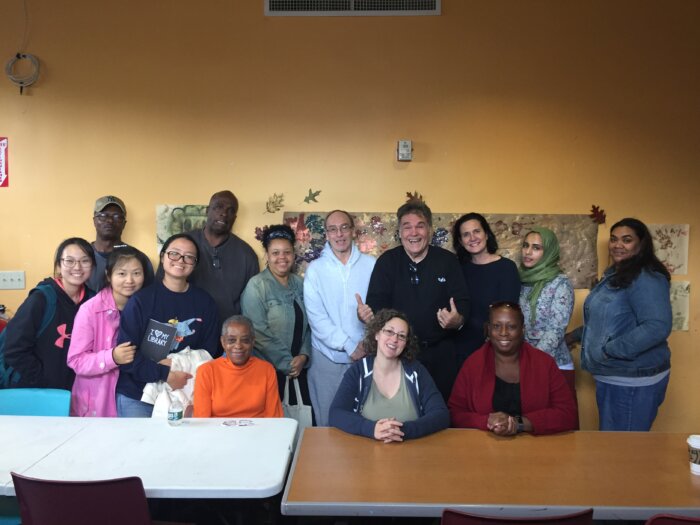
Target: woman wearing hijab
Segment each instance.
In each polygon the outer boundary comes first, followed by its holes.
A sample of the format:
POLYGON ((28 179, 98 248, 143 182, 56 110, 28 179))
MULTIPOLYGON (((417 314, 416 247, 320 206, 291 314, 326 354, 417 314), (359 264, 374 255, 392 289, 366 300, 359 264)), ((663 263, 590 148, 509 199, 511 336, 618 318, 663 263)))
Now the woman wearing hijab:
POLYGON ((569 280, 559 267, 560 253, 559 243, 553 231, 543 227, 535 227, 525 236, 522 246, 519 273, 522 284, 519 302, 525 318, 525 340, 533 346, 553 357, 571 389, 575 400, 575 376, 573 360, 564 338, 573 310, 574 300, 573 288, 569 280))

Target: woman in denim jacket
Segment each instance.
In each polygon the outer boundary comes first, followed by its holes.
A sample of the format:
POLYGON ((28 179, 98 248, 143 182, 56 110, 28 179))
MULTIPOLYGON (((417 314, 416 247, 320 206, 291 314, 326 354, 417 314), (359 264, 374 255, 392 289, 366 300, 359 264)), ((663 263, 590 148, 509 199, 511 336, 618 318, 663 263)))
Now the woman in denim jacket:
POLYGON ((670 301, 670 274, 655 255, 649 230, 640 220, 627 217, 612 225, 608 250, 613 264, 605 271, 601 280, 591 291, 584 304, 584 325, 567 335, 567 343, 581 342, 581 365, 595 378, 600 430, 631 431, 649 431, 664 398, 670 375, 670 352, 667 341, 672 325, 672 315, 670 301))
MULTIPOLYGON (((310 356, 310 333, 303 300, 303 279, 292 273, 295 259, 294 247, 295 235, 288 225, 273 225, 264 231, 262 241, 267 261, 267 268, 257 275, 250 279, 241 297, 241 305, 242 313, 251 320, 255 329, 255 355, 269 361, 276 368, 280 396, 283 396, 286 378, 299 378, 304 405, 311 405, 308 390, 306 374, 310 356)), ((294 389, 290 387, 290 403, 297 403, 294 389)))

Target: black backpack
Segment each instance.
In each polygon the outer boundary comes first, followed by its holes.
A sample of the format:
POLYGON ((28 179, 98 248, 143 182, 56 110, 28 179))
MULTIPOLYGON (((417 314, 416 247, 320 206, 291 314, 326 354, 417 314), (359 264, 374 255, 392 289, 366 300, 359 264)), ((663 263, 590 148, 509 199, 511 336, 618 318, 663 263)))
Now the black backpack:
MULTIPOLYGON (((41 336, 53 319, 55 315, 57 303, 57 296, 53 287, 48 284, 39 284, 30 294, 37 290, 44 294, 46 301, 46 306, 39 329, 37 333, 37 338, 41 336)), ((20 378, 20 374, 11 367, 6 366, 5 353, 7 326, 0 334, 0 389, 15 387, 20 378)))

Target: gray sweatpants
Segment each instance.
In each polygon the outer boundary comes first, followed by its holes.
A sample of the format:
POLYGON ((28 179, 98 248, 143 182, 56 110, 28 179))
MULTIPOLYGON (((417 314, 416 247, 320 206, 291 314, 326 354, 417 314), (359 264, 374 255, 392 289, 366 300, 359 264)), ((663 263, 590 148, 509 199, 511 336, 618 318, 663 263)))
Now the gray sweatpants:
POLYGON ((310 396, 315 416, 316 426, 328 426, 329 414, 329 409, 345 372, 352 365, 343 363, 335 363, 316 349, 312 348, 312 355, 311 364, 308 370, 308 383, 310 396))

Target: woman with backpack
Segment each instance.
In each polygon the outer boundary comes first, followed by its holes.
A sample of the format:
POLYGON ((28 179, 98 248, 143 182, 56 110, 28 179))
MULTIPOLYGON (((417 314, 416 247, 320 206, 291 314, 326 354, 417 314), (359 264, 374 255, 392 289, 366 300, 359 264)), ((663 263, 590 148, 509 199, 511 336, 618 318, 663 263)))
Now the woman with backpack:
POLYGON ((54 276, 45 279, 30 292, 28 297, 19 308, 3 333, 5 361, 9 377, 7 387, 33 387, 71 390, 75 375, 66 362, 74 320, 80 306, 94 294, 85 285, 95 262, 92 248, 86 240, 74 237, 65 240, 59 245, 54 258, 54 276))

